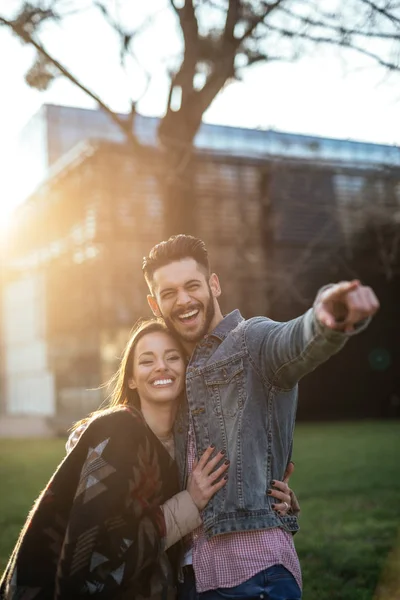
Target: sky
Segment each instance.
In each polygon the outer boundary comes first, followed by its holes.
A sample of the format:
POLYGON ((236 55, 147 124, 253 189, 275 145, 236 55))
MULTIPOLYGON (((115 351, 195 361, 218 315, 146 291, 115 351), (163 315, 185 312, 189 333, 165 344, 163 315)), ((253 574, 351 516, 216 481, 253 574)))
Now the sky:
MULTIPOLYGON (((230 85, 221 93, 206 114, 204 120, 212 123, 255 128, 272 128, 283 131, 396 145, 400 145, 400 74, 390 76, 367 59, 355 53, 318 49, 313 54, 293 63, 273 63, 254 67, 246 73, 241 81, 230 85)), ((4 28, 0 28, 0 79, 2 90, 0 97, 0 158, 2 169, 0 192, 0 224, 6 224, 10 212, 19 200, 13 192, 15 179, 21 172, 21 164, 17 165, 17 141, 20 130, 43 103, 50 103, 93 108, 95 103, 65 80, 59 79, 44 93, 28 87, 24 80, 25 73, 32 63, 34 54, 30 47, 24 46, 4 28)), ((117 66, 118 50, 116 41, 97 14, 89 11, 77 17, 71 17, 64 25, 44 31, 44 39, 60 61, 67 64, 76 75, 115 110, 127 110, 130 91, 135 99, 143 93, 145 82, 142 70, 133 64, 129 66, 127 78, 117 66)), ((160 14, 152 37, 139 38, 135 49, 142 63, 153 75, 151 84, 137 106, 144 115, 161 116, 165 110, 168 81, 165 75, 165 57, 179 50, 179 44, 174 34, 173 17, 161 9, 166 0, 152 0, 152 9, 159 8, 160 14)), ((14 0, 0 0, 0 14, 6 4, 8 8, 14 0)))

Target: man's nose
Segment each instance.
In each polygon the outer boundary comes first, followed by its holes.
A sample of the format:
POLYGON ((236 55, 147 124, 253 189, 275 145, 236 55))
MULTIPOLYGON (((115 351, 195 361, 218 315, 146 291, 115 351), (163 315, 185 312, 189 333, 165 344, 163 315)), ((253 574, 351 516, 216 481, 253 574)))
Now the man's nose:
POLYGON ((177 295, 177 299, 176 302, 179 306, 183 306, 187 305, 191 302, 191 298, 189 294, 186 290, 180 290, 177 295))

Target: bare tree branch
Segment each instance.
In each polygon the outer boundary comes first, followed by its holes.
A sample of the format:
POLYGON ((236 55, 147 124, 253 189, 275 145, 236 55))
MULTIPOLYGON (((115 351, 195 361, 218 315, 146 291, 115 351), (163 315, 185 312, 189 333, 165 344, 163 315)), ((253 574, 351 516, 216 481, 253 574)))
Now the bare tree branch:
POLYGON ((289 16, 298 20, 303 24, 321 28, 338 34, 344 37, 350 37, 354 35, 363 37, 372 38, 392 40, 400 40, 400 33, 389 33, 377 31, 363 30, 352 28, 349 29, 343 26, 333 25, 329 23, 300 15, 289 9, 284 6, 280 6, 279 10, 289 16))
POLYGON ((234 64, 235 54, 229 56, 228 54, 224 59, 219 61, 218 66, 210 76, 202 90, 197 93, 197 103, 200 110, 204 112, 211 104, 219 92, 226 83, 228 79, 235 77, 235 68, 234 64))
POLYGON ((139 35, 144 29, 148 27, 155 15, 153 14, 144 21, 140 27, 133 31, 123 28, 119 21, 113 18, 106 5, 99 1, 95 1, 94 4, 100 11, 106 21, 115 32, 116 32, 120 39, 120 63, 127 78, 127 70, 126 60, 128 53, 131 58, 142 71, 146 81, 144 89, 140 95, 134 99, 131 94, 131 106, 130 119, 133 126, 133 122, 132 118, 136 115, 136 106, 141 99, 145 96, 149 88, 151 80, 151 75, 143 66, 140 62, 136 54, 132 48, 132 43, 135 37, 139 35))
POLYGON ((97 7, 102 14, 105 20, 110 26, 117 34, 119 36, 121 45, 120 50, 120 60, 122 66, 124 62, 125 53, 129 50, 132 37, 132 32, 122 28, 121 24, 116 20, 112 16, 106 5, 102 2, 98 1, 94 1, 94 6, 97 7))
POLYGON ((190 42, 191 36, 193 36, 192 41, 196 40, 198 36, 198 24, 193 3, 193 0, 186 0, 183 8, 177 8, 175 4, 174 0, 170 0, 170 4, 177 15, 179 19, 180 24, 185 41, 185 42, 190 42))
POLYGON ((240 6, 237 0, 229 0, 229 4, 226 16, 224 32, 223 36, 225 40, 229 42, 234 39, 234 33, 235 27, 238 21, 240 13, 240 6))
POLYGON ((256 53, 247 56, 248 61, 247 62, 246 67, 248 67, 261 62, 269 62, 267 63, 276 62, 285 62, 289 61, 294 60, 294 57, 280 56, 261 53, 256 53))
POLYGON ((0 25, 4 25, 8 27, 21 39, 36 49, 40 55, 44 57, 48 63, 52 64, 63 76, 96 102, 98 105, 123 132, 126 136, 128 140, 135 148, 141 147, 130 127, 130 121, 122 119, 96 94, 81 82, 65 67, 46 50, 41 43, 34 39, 33 35, 22 28, 17 21, 9 20, 0 15, 0 25))
POLYGON ((353 50, 372 59, 390 71, 394 71, 399 69, 400 65, 386 60, 381 57, 377 54, 372 52, 345 39, 334 39, 322 36, 317 36, 299 31, 295 31, 268 24, 268 28, 279 33, 283 36, 289 38, 300 38, 316 44, 324 44, 338 46, 353 50))
POLYGON ((170 5, 171 7, 178 17, 179 19, 180 17, 180 9, 178 9, 174 1, 175 0, 170 0, 170 5))
POLYGON ((239 45, 252 35, 255 30, 260 24, 264 22, 267 17, 286 0, 277 0, 271 4, 266 4, 267 7, 262 14, 255 18, 251 24, 246 31, 238 40, 239 45))
POLYGON ((383 16, 389 20, 393 23, 400 25, 400 18, 398 18, 391 12, 390 12, 385 8, 380 7, 380 6, 371 0, 359 0, 363 3, 367 5, 377 13, 381 14, 383 16))
MULTIPOLYGON (((390 72, 396 70, 400 72, 400 63, 393 51, 393 42, 400 42, 398 3, 387 0, 342 0, 336 3, 336 10, 322 7, 325 3, 321 0, 184 0, 167 0, 162 9, 174 13, 183 43, 183 49, 178 59, 167 63, 167 72, 170 76, 170 87, 165 114, 158 127, 159 142, 167 150, 164 154, 169 179, 162 178, 162 192, 166 205, 166 219, 170 219, 170 232, 185 229, 191 213, 187 195, 190 188, 191 156, 194 138, 200 126, 204 114, 221 90, 244 70, 256 64, 280 60, 293 61, 311 45, 331 45, 353 50, 373 60, 390 72), (180 103, 173 107, 174 92, 180 92, 180 103), (373 46, 368 43, 368 39, 380 40, 373 46), (204 77, 198 86, 198 75, 204 77)), ((64 16, 81 4, 75 0, 19 0, 23 8, 13 21, 0 16, 0 24, 8 27, 24 42, 31 45, 37 52, 36 61, 25 77, 35 86, 46 89, 55 76, 62 75, 92 99, 117 125, 135 149, 141 147, 133 132, 137 101, 132 103, 129 116, 121 117, 52 55, 38 37, 40 26, 50 21, 61 22, 64 16)), ((118 36, 121 67, 127 68, 126 60, 130 57, 141 67, 134 50, 135 41, 153 22, 155 11, 135 29, 125 22, 112 3, 105 0, 91 0, 91 6, 97 6, 106 22, 118 36)), ((147 86, 151 75, 147 73, 147 86)), ((135 2, 126 3, 134 7, 135 2)))
POLYGON ((171 5, 178 16, 184 40, 184 48, 183 59, 180 67, 176 73, 171 76, 171 83, 168 97, 167 112, 167 117, 172 108, 171 105, 174 90, 179 86, 181 88, 182 100, 182 105, 190 101, 194 93, 194 77, 196 73, 196 66, 199 59, 199 37, 198 24, 192 0, 186 0, 183 8, 179 9, 175 5, 174 0, 170 0, 171 5))

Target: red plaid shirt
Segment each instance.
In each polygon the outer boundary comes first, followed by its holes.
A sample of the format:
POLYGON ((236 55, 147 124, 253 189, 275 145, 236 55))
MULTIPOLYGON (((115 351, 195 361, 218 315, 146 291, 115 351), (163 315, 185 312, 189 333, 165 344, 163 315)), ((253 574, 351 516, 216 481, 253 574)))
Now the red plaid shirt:
MULTIPOLYGON (((213 589, 236 586, 249 579, 256 574, 276 564, 281 564, 292 573, 300 587, 302 587, 301 570, 292 535, 280 528, 226 534, 207 539, 204 534, 203 528, 199 527, 191 534, 193 568, 195 572, 197 593, 213 589)), ((196 454, 192 425, 190 425, 189 430, 188 450, 187 461, 189 474, 192 469, 196 454)))

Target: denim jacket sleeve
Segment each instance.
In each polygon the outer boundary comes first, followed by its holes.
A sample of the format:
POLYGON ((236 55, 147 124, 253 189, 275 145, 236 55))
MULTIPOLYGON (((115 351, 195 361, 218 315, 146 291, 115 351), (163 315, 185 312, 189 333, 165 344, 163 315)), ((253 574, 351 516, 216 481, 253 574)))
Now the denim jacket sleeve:
MULTIPOLYGON (((316 319, 313 307, 303 315, 286 323, 277 322, 261 317, 248 320, 245 335, 246 343, 253 365, 270 384, 286 390, 293 388, 299 380, 341 349, 352 334, 344 333, 327 328, 316 319)), ((364 329, 368 322, 362 324, 357 328, 357 332, 364 329)))

